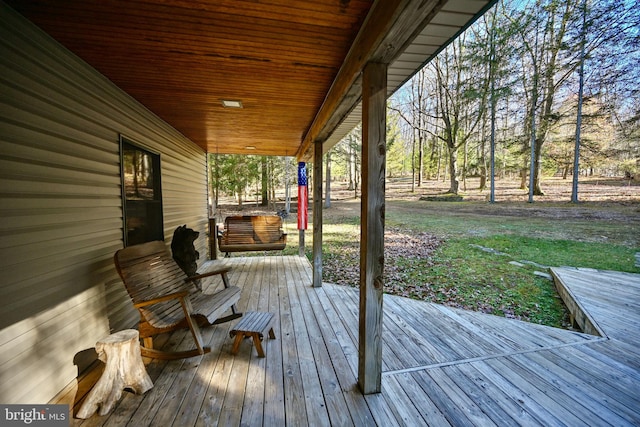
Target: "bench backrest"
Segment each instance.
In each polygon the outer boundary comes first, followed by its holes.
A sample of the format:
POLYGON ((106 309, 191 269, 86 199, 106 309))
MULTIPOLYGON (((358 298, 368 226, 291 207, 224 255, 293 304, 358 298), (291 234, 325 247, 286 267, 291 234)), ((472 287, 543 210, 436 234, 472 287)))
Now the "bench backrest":
POLYGON ((127 247, 116 252, 114 256, 114 261, 117 269, 133 302, 137 303, 154 299, 176 292, 187 291, 193 291, 193 286, 185 282, 186 276, 174 260, 162 241, 154 241, 138 245, 127 247))
POLYGON ((254 237, 253 225, 251 220, 252 216, 233 216, 225 218, 225 226, 224 239, 227 244, 251 244, 255 242, 254 237))
POLYGON ((282 218, 276 215, 260 215, 258 216, 231 216, 225 218, 225 237, 226 243, 237 244, 266 243, 272 243, 277 242, 283 237, 282 224, 282 218))

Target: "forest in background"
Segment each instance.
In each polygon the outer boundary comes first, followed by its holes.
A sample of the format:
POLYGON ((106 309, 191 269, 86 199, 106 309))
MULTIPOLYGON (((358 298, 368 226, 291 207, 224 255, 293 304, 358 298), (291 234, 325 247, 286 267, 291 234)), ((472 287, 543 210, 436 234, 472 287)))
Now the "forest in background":
MULTIPOLYGON (((640 170, 640 10, 633 1, 599 0, 533 0, 529 1, 500 1, 432 60, 388 100, 387 129, 387 175, 391 177, 412 176, 414 189, 427 180, 449 180, 449 193, 457 194, 468 177, 478 177, 481 189, 489 186, 492 178, 519 177, 521 189, 530 188, 530 197, 543 194, 540 176, 559 175, 566 179, 575 177, 577 201, 577 178, 582 175, 634 179, 640 170)), ((296 165, 293 158, 210 154, 212 200, 216 206, 219 195, 234 195, 240 205, 245 200, 275 200, 276 190, 295 185, 296 165)), ((357 194, 360 179, 361 129, 357 127, 325 155, 325 196, 329 201, 331 180, 344 181, 357 194)))

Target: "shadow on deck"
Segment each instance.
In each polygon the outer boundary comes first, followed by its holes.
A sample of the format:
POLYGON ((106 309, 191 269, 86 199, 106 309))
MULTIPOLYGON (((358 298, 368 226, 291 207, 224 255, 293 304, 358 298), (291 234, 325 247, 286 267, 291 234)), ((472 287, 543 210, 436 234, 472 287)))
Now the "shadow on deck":
MULTIPOLYGON (((259 358, 247 339, 234 357, 230 352, 233 341, 228 335, 236 321, 203 330, 212 353, 179 361, 152 361, 146 365, 155 387, 141 397, 127 392, 112 414, 102 417, 96 415, 87 420, 73 420, 73 425, 91 426, 110 425, 158 426, 269 425, 312 426, 335 425, 478 425, 640 425, 640 309, 640 275, 630 275, 633 284, 619 286, 612 272, 602 272, 586 290, 571 287, 583 280, 575 274, 566 286, 577 299, 586 293, 594 308, 590 313, 607 334, 600 336, 552 328, 388 295, 384 297, 383 393, 364 397, 357 389, 358 292, 354 289, 324 283, 323 288, 311 288, 311 268, 305 258, 274 256, 253 258, 231 258, 220 261, 234 266, 230 280, 243 289, 239 307, 243 311, 267 311, 275 313, 275 340, 264 340, 266 358, 259 358), (620 303, 629 309, 622 314, 620 303)), ((165 347, 191 346, 185 330, 165 337, 165 347)), ((78 388, 76 400, 88 386, 99 374, 94 371, 78 388)))

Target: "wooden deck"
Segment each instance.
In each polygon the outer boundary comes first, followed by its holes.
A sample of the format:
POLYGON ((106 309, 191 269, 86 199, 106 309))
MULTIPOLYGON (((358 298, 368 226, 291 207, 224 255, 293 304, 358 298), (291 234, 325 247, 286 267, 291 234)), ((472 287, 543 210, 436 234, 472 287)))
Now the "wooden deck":
POLYGON ((640 275, 636 274, 581 268, 551 268, 558 289, 577 324, 583 331, 597 335, 626 341, 634 343, 640 343, 640 275))
MULTIPOLYGON (((357 389, 358 290, 327 284, 320 288, 311 288, 311 269, 305 258, 272 256, 253 258, 232 258, 221 261, 235 266, 230 279, 244 290, 238 307, 243 311, 257 310, 275 312, 275 340, 264 340, 266 358, 259 358, 249 339, 243 342, 236 357, 229 353, 233 342, 228 333, 237 321, 205 329, 205 337, 213 349, 210 354, 179 361, 151 361, 147 367, 155 387, 141 397, 127 392, 112 414, 74 421, 74 425, 91 426, 182 426, 245 425, 249 426, 410 425, 498 426, 525 425, 559 426, 568 425, 640 425, 640 368, 639 315, 640 275, 629 275, 630 286, 611 285, 617 276, 606 272, 583 291, 580 276, 575 274, 565 283, 573 296, 589 299, 583 306, 590 314, 607 335, 597 336, 558 329, 386 295, 384 299, 383 393, 364 397, 357 389)), ((71 389, 67 397, 78 402, 99 373, 95 371, 81 381, 77 392, 71 389)), ((166 336, 166 346, 181 347, 186 331, 166 336)))

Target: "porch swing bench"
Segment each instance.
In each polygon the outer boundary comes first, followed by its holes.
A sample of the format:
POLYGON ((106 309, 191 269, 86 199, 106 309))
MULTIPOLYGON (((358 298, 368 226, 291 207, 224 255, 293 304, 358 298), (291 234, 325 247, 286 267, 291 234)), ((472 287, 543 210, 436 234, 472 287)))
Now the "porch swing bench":
POLYGON ((287 234, 283 232, 282 225, 282 217, 275 215, 256 215, 250 216, 230 216, 225 218, 224 226, 224 230, 218 234, 218 245, 221 252, 225 252, 228 258, 230 252, 262 251, 272 251, 283 250, 286 246, 287 234))
POLYGON ((203 274, 187 277, 175 261, 161 240, 127 247, 116 252, 114 259, 116 268, 125 285, 133 304, 140 314, 139 333, 144 342, 141 351, 143 356, 161 359, 179 359, 204 354, 211 351, 210 347, 204 345, 200 328, 229 321, 243 316, 237 310, 235 305, 239 299, 241 291, 238 287, 230 286, 227 274, 231 267, 221 266, 203 274), (187 351, 167 352, 153 348, 153 337, 159 334, 188 327, 195 342, 195 348, 187 351), (205 293, 196 287, 194 281, 219 274, 224 284, 224 288, 212 294, 205 293), (233 312, 227 316, 221 317, 229 308, 233 312))

